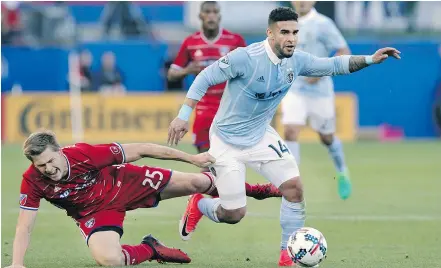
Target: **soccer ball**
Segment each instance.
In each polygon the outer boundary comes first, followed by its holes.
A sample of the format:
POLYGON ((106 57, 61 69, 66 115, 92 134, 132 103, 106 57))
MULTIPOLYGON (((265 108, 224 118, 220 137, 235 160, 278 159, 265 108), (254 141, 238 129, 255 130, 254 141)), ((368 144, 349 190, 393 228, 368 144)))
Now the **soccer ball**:
POLYGON ((304 267, 317 267, 320 262, 326 258, 327 248, 327 243, 322 233, 316 229, 308 227, 305 227, 300 229, 296 232, 290 236, 287 244, 287 248, 288 254, 297 265, 304 267))

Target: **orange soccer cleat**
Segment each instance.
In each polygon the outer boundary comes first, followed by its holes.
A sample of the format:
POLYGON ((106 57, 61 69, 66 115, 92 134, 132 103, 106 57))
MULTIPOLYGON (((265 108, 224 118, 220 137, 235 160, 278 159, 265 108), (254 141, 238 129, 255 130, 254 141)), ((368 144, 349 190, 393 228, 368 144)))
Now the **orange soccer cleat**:
POLYGON ((194 232, 198 223, 201 219, 203 215, 199 209, 198 206, 198 202, 205 197, 201 194, 194 194, 189 198, 186 210, 183 216, 180 221, 179 226, 179 232, 182 239, 182 240, 186 241, 190 239, 191 237, 192 232, 194 232))

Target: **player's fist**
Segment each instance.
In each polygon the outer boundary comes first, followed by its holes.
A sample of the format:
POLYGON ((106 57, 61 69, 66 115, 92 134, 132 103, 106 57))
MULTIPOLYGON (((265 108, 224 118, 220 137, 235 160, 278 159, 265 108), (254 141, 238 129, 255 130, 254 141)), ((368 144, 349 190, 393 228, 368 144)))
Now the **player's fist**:
POLYGON ((215 158, 208 153, 209 152, 205 152, 196 155, 192 155, 191 158, 191 163, 199 167, 204 168, 209 166, 215 163, 215 158))
POLYGON ((177 145, 187 132, 188 132, 189 126, 188 122, 181 119, 177 117, 170 124, 168 134, 168 140, 167 142, 169 146, 174 145, 172 144, 177 145))
POLYGON ((192 61, 186 66, 185 70, 186 74, 193 74, 197 75, 202 69, 202 67, 199 61, 192 61))
POLYGON ((391 56, 397 59, 401 59, 400 55, 401 53, 401 52, 394 48, 390 47, 385 47, 387 48, 382 48, 378 50, 372 55, 372 59, 373 63, 377 64, 381 63, 386 60, 389 56, 391 56))

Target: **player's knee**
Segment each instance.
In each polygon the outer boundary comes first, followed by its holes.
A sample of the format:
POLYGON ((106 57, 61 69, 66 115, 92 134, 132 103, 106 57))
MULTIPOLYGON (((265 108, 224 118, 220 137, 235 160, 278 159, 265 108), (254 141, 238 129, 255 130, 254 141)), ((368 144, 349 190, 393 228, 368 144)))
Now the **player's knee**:
POLYGON ((298 139, 298 135, 299 131, 298 127, 291 125, 286 125, 285 128, 284 133, 286 142, 287 141, 297 141, 298 139))
POLYGON ((221 213, 219 213, 221 217, 220 216, 222 222, 230 224, 235 224, 240 222, 243 217, 244 219, 246 212, 246 207, 238 208, 240 209, 228 210, 224 209, 220 206, 221 213))
POLYGON ((279 188, 280 191, 285 199, 290 202, 299 202, 303 201, 304 198, 303 193, 303 186, 300 177, 296 177, 284 182, 279 188))
POLYGON ((193 193, 204 193, 209 189, 211 185, 211 181, 208 179, 206 175, 202 174, 194 174, 190 181, 189 185, 188 186, 190 192, 193 193))
POLYGON ((320 138, 321 141, 324 145, 329 146, 331 145, 334 139, 334 134, 323 134, 321 133, 319 134, 320 138))
POLYGON ((98 265, 102 266, 111 267, 117 267, 123 265, 123 258, 122 253, 118 254, 114 254, 108 253, 109 254, 104 254, 99 256, 95 256, 95 259, 98 265))

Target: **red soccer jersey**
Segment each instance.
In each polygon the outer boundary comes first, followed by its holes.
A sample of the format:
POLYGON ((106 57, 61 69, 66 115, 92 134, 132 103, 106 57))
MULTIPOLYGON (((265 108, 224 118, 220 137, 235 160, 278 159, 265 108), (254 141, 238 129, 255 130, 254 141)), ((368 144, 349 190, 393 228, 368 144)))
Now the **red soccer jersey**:
MULTIPOLYGON (((199 31, 186 38, 181 46, 177 56, 171 67, 179 69, 184 68, 192 61, 199 61, 204 68, 210 65, 231 51, 239 47, 245 47, 246 45, 242 36, 223 29, 221 29, 218 36, 214 39, 210 41, 199 31)), ((197 109, 204 110, 209 110, 215 114, 219 106, 220 102, 226 83, 222 83, 211 87, 208 89, 206 94, 197 105, 197 109)))
POLYGON ((62 148, 62 152, 68 164, 68 178, 62 181, 55 182, 45 177, 32 165, 24 172, 21 186, 20 205, 21 209, 38 210, 41 198, 45 199, 54 205, 58 207, 66 210, 68 215, 76 219, 87 215, 103 208, 111 202, 118 194, 120 189, 120 185, 115 185, 116 179, 114 175, 118 166, 111 166, 125 163, 125 157, 121 145, 117 143, 109 144, 91 145, 84 143, 78 143, 74 145, 62 148))

